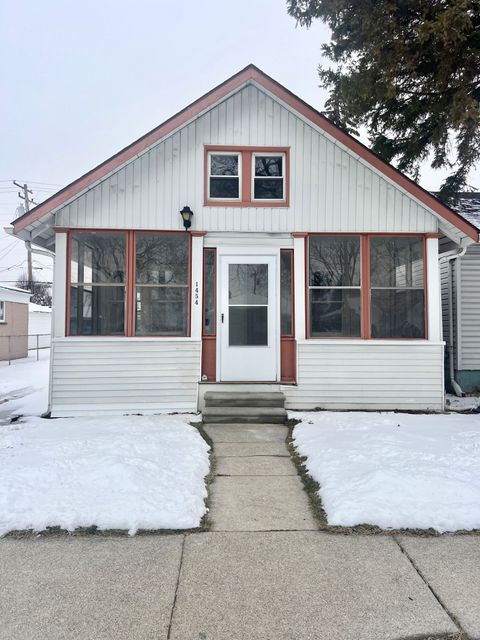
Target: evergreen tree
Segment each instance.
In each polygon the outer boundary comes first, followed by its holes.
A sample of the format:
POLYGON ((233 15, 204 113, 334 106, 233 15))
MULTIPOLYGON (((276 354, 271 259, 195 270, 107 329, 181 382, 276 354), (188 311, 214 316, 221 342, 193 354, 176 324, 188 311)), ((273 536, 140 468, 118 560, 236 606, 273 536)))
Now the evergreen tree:
POLYGON ((465 186, 468 174, 480 158, 480 0, 287 0, 288 12, 302 25, 309 27, 314 19, 320 19, 331 28, 331 41, 322 47, 324 55, 335 64, 329 69, 319 68, 321 84, 331 92, 325 106, 325 114, 345 130, 355 134, 362 125, 366 127, 373 150, 388 162, 395 162, 399 169, 418 179, 420 165, 431 157, 432 168, 448 168, 449 174, 440 189, 440 196, 446 203, 454 203, 458 194, 465 186))

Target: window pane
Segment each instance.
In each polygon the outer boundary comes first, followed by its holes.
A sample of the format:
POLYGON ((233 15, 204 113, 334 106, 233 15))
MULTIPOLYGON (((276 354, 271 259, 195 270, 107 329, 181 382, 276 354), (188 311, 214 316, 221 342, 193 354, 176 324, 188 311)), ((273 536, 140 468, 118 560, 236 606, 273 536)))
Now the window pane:
POLYGON ((71 283, 125 283, 125 256, 126 238, 125 234, 82 232, 78 232, 71 235, 71 283))
POLYGON ((281 273, 280 277, 281 297, 281 335, 287 336, 292 335, 292 261, 293 253, 290 251, 281 251, 281 273))
POLYGON ((255 178, 254 183, 254 199, 283 199, 283 179, 271 179, 255 178))
POLYGON ((206 249, 204 253, 204 325, 203 329, 204 335, 215 335, 215 251, 206 249))
POLYGON ((238 176, 238 155, 210 155, 210 176, 238 176))
POLYGON ((424 300, 424 290, 405 290, 373 289, 371 293, 372 338, 425 338, 424 300))
POLYGON ((355 236, 310 236, 309 241, 309 285, 314 286, 360 286, 360 238, 355 236))
POLYGON ((210 198, 239 198, 239 178, 210 178, 210 198))
POLYGON ((371 245, 371 287, 392 287, 399 288, 404 287, 423 288, 424 282, 423 251, 423 239, 411 237, 372 237, 370 241, 371 245))
POLYGON ((188 305, 188 287, 146 287, 138 286, 136 293, 136 335, 154 335, 187 336, 188 305))
POLYGON ((283 176, 282 168, 283 162, 283 157, 267 156, 255 156, 255 176, 283 176))
POLYGON ((248 304, 256 304, 260 305, 268 303, 268 264, 229 264, 229 304, 245 305, 248 304))
POLYGON ((136 282, 142 284, 188 284, 189 247, 189 240, 187 234, 136 234, 136 282))
POLYGON ((267 311, 268 307, 264 306, 234 306, 229 308, 229 346, 259 346, 268 344, 267 317, 267 311))
POLYGON ((360 300, 360 291, 344 289, 310 289, 310 336, 315 337, 359 337, 361 333, 360 300))
POLYGON ((125 291, 123 286, 73 286, 71 287, 70 304, 70 335, 124 335, 125 291))

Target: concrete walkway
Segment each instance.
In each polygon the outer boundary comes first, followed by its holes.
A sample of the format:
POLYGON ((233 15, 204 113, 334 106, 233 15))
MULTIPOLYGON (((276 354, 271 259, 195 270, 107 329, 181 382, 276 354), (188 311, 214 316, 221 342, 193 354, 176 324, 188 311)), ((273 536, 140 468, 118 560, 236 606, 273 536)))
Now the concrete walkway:
POLYGON ((212 531, 204 533, 127 537, 46 537, 0 540, 0 640, 225 640, 402 640, 444 638, 480 639, 480 538, 474 535, 433 538, 369 535, 335 535, 318 531, 284 442, 287 429, 277 426, 208 426, 217 458, 217 475, 212 486, 212 531))
POLYGON ((205 430, 213 442, 217 463, 215 480, 211 489, 211 507, 210 512, 211 530, 216 531, 274 531, 317 530, 318 528, 309 507, 308 499, 286 447, 287 428, 282 425, 219 424, 206 426, 205 430))

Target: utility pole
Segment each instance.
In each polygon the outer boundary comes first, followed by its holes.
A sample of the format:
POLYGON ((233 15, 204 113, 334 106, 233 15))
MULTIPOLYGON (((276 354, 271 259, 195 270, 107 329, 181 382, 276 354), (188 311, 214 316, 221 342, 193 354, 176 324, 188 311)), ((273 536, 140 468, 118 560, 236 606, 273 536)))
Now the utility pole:
MULTIPOLYGON (((13 179, 13 184, 21 189, 23 193, 19 191, 18 193, 18 197, 25 201, 25 210, 28 212, 30 209, 30 204, 37 205, 37 203, 31 198, 29 194, 33 194, 33 191, 28 188, 28 184, 24 183, 23 185, 14 180, 13 179)), ((27 249, 28 279, 30 289, 33 293, 33 277, 32 256, 31 251, 27 249)))

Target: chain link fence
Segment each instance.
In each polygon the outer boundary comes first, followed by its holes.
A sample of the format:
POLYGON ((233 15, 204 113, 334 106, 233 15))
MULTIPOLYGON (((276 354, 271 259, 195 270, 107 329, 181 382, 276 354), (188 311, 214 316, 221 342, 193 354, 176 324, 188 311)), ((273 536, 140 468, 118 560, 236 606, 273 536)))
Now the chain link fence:
POLYGON ((51 333, 43 333, 41 334, 30 334, 10 336, 0 336, 0 361, 8 361, 9 365, 14 360, 27 357, 32 354, 36 356, 36 360, 39 360, 41 350, 50 349, 51 343, 51 333))

